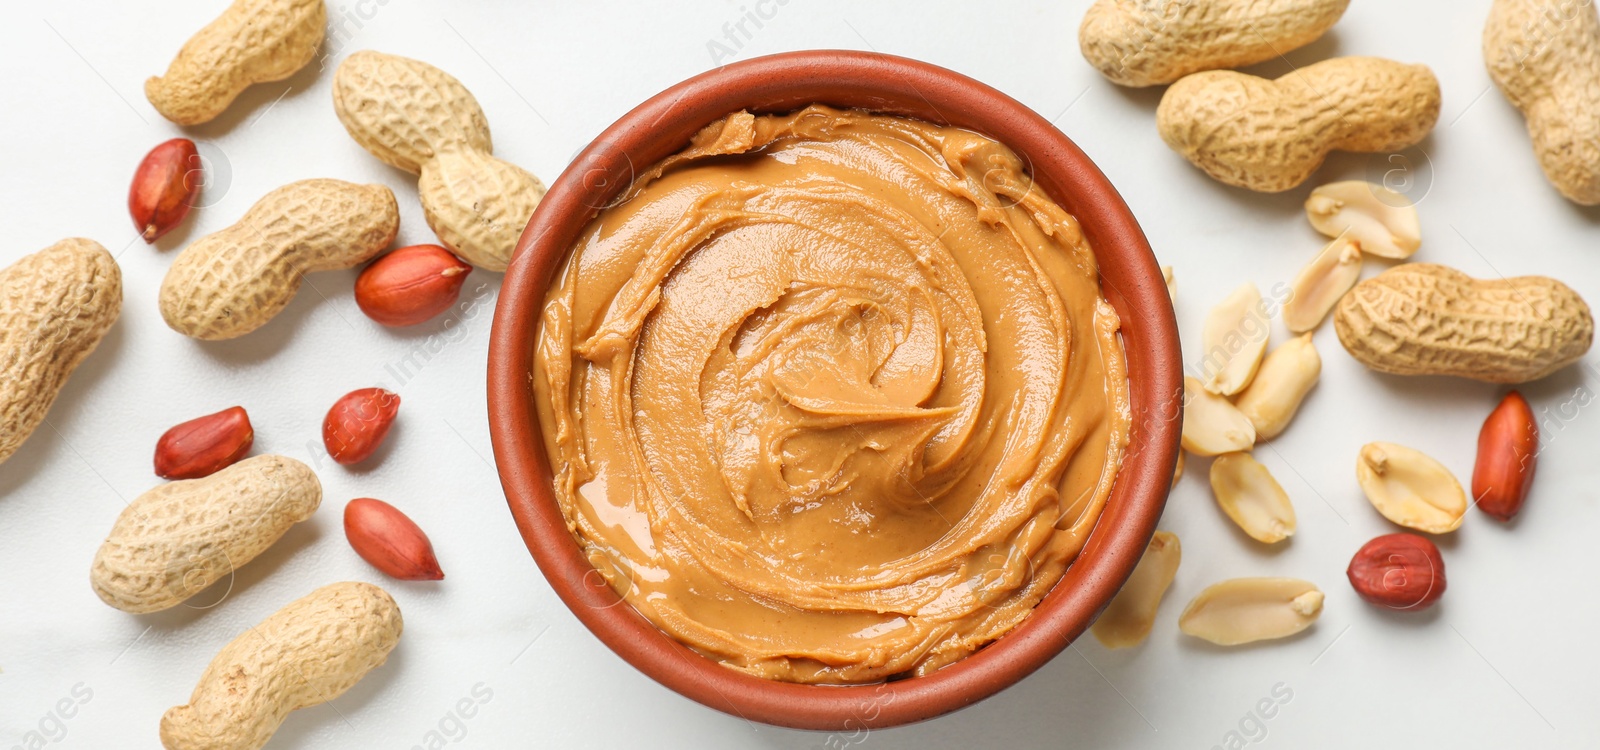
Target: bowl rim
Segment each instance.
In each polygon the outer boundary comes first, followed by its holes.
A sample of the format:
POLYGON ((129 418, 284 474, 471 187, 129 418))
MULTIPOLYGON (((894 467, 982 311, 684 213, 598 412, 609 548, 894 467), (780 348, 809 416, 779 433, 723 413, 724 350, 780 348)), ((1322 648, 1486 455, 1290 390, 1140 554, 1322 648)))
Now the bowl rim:
POLYGON ((578 154, 545 195, 521 236, 497 301, 489 349, 487 389, 491 439, 506 499, 523 540, 551 587, 579 620, 617 655, 664 686, 709 707, 753 721, 802 729, 858 731, 922 721, 976 703, 1019 681, 1060 653, 1085 630, 1130 575, 1155 529, 1169 492, 1177 458, 1182 408, 1182 371, 1175 317, 1161 271, 1138 222, 1102 172, 1066 135, 1025 105, 983 83, 929 63, 877 53, 840 50, 808 50, 753 58, 699 74, 661 92, 624 115, 578 154), (592 217, 627 187, 636 171, 682 149, 697 130, 732 111, 786 112, 814 102, 909 116, 979 131, 1009 146, 1028 163, 1036 184, 1078 219, 1100 262, 1103 293, 1121 315, 1131 401, 1130 441, 1110 497, 1084 548, 1055 587, 1017 627, 982 649, 927 676, 861 686, 806 685, 765 680, 728 669, 671 638, 626 604, 593 568, 570 533, 557 501, 532 394, 532 358, 547 283, 592 217))

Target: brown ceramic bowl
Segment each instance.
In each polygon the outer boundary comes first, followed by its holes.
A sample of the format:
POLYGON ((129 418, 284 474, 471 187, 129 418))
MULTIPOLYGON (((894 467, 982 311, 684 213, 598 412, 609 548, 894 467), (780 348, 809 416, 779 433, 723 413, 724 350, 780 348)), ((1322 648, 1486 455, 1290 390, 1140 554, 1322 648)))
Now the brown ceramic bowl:
POLYGON ((1182 386, 1178 335, 1164 281, 1143 233, 1120 196, 1090 159, 1050 123, 1019 102, 981 83, 933 65, 890 56, 848 51, 807 51, 770 56, 732 64, 685 81, 644 102, 601 134, 554 183, 527 226, 507 272, 495 315, 488 364, 488 401, 493 444, 506 497, 524 541, 556 593, 597 637, 633 666, 676 692, 716 709, 754 721, 807 729, 840 730, 890 726, 923 720, 973 704, 1015 683, 1053 658, 1083 632, 1128 577, 1152 535, 1165 503, 1178 451, 1182 386), (529 377, 545 287, 588 221, 625 188, 638 170, 682 149, 698 129, 732 111, 784 112, 813 103, 891 113, 972 129, 1008 145, 1030 164, 1036 184, 1078 219, 1100 260, 1104 293, 1122 317, 1134 415, 1130 446, 1108 503, 1082 554, 1029 618, 1007 635, 967 658, 927 676, 865 686, 815 686, 761 680, 726 668, 671 639, 621 600, 592 568, 565 527, 540 433, 529 377))

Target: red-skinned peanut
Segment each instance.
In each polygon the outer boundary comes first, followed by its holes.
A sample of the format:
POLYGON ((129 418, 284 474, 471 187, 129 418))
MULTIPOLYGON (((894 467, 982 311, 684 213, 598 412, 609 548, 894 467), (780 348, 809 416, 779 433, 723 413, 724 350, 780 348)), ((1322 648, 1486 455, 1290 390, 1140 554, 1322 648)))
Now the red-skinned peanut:
POLYGON ((395 419, 400 403, 400 396, 381 388, 365 388, 353 391, 340 398, 330 409, 323 423, 323 439, 329 455, 337 462, 345 465, 354 464, 366 459, 380 446, 395 419))
POLYGON ((148 245, 180 224, 193 206, 203 183, 202 162, 194 142, 185 138, 175 138, 159 144, 144 157, 137 169, 129 191, 128 206, 136 228, 148 245))
POLYGON ((444 576, 428 537, 409 517, 388 503, 372 498, 357 498, 348 503, 344 512, 344 526, 347 539, 353 548, 363 559, 389 576, 402 580, 442 580, 444 576))

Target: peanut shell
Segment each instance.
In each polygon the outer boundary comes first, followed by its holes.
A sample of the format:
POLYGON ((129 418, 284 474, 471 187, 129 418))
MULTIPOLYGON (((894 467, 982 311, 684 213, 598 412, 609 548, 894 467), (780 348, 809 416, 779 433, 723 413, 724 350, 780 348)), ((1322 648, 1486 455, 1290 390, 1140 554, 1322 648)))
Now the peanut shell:
POLYGON ((130 613, 148 613, 174 607, 260 555, 297 523, 308 518, 319 507, 323 490, 315 474, 305 464, 287 457, 269 454, 248 458, 207 477, 162 484, 140 495, 122 511, 94 558, 90 577, 93 590, 109 605, 130 613))
POLYGON ((160 290, 160 310, 168 325, 184 335, 205 340, 229 339, 244 335, 267 323, 291 302, 305 273, 354 267, 378 254, 396 238, 399 222, 398 208, 391 190, 379 185, 361 185, 330 179, 313 179, 292 183, 264 195, 236 224, 206 236, 187 247, 171 264, 160 290))
POLYGON ((1169 83, 1197 71, 1243 67, 1272 59, 1316 40, 1339 20, 1350 0, 1097 0, 1086 13, 1079 30, 1079 44, 1085 59, 1111 81, 1126 86, 1142 87, 1169 83))
POLYGON ((1220 182, 1261 192, 1282 192, 1305 182, 1333 150, 1369 153, 1401 150, 1419 142, 1434 128, 1441 106, 1439 84, 1429 68, 1370 57, 1341 57, 1305 66, 1272 81, 1233 71, 1208 71, 1186 76, 1167 89, 1157 109, 1158 130, 1165 143, 1189 161, 1220 182))
POLYGON ((179 125, 194 125, 210 121, 223 112, 249 85, 286 79, 314 60, 325 35, 327 16, 324 0, 235 0, 220 16, 187 40, 163 76, 148 78, 145 85, 146 98, 166 118, 179 125))
POLYGON ((363 50, 352 55, 339 66, 334 83, 334 108, 343 125, 357 143, 384 162, 420 175, 418 189, 427 222, 445 246, 470 263, 492 271, 505 271, 524 228, 545 192, 545 186, 528 171, 492 156, 492 144, 486 119, 477 101, 459 81, 429 64, 398 56, 363 50))
POLYGON ((325 703, 342 695, 373 670, 384 664, 403 632, 403 618, 393 598, 382 589, 369 583, 345 582, 326 585, 289 604, 231 641, 215 656, 202 675, 187 704, 170 708, 160 720, 160 739, 167 750, 256 750, 266 744, 291 711, 325 703))
POLYGON ((1538 161, 1548 180, 1569 200, 1582 205, 1600 205, 1600 79, 1600 14, 1592 0, 1493 0, 1483 34, 1483 53, 1490 76, 1508 100, 1524 115, 1538 161))
POLYGON ((119 316, 122 300, 121 270, 106 249, 90 239, 70 238, 27 256, 0 271, 0 383, 0 463, 8 459, 41 424, 69 376, 96 347, 119 316))
POLYGON ((1397 266, 1359 284, 1343 297, 1336 309, 1335 324, 1340 341, 1355 359, 1377 371, 1405 375, 1450 375, 1497 383, 1520 383, 1540 379, 1579 359, 1592 344, 1594 325, 1589 307, 1575 291, 1557 280, 1539 276, 1478 280, 1443 265, 1412 263, 1397 266))

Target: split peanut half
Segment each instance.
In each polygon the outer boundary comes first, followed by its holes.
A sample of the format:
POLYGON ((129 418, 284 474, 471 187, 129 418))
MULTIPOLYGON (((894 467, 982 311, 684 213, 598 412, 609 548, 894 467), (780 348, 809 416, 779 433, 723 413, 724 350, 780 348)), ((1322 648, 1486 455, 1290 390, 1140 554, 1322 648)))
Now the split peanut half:
POLYGON ((1269 544, 1279 542, 1293 535, 1296 529, 1296 516, 1289 497, 1265 466, 1248 453, 1240 452, 1218 456, 1211 466, 1209 479, 1216 502, 1232 521, 1254 540, 1269 544))
POLYGON ((1173 479, 1172 478, 1171 488, 1175 488, 1182 476, 1185 468, 1186 459, 1185 461, 1186 452, 1180 447, 1176 461, 1173 479))
POLYGON ((1447 468, 1434 459, 1414 449, 1388 442, 1372 442, 1361 448, 1357 466, 1357 478, 1367 498, 1382 515, 1396 524, 1429 533, 1440 534, 1455 530, 1460 524, 1469 506, 1467 497, 1461 485, 1447 468))
POLYGON ((1284 304, 1283 315, 1285 324, 1293 333, 1304 333, 1316 329, 1344 295, 1359 282, 1361 271, 1361 250, 1349 236, 1341 236, 1330 243, 1296 276, 1291 285, 1292 297, 1284 304))
POLYGON ((1256 434, 1252 423, 1236 406, 1225 398, 1207 391, 1196 377, 1185 377, 1186 400, 1181 435, 1182 449, 1201 456, 1212 456, 1248 450, 1255 444, 1256 434))
POLYGON ((1235 405, 1251 422, 1255 429, 1258 441, 1269 440, 1282 433, 1293 418, 1305 397, 1320 378, 1321 359, 1312 342, 1312 334, 1306 333, 1275 348, 1267 355, 1250 386, 1236 398, 1235 405))
POLYGON ((1269 331, 1261 296, 1254 283, 1244 282, 1208 314, 1202 334, 1203 366, 1208 374, 1204 387, 1213 393, 1229 397, 1246 387, 1255 375, 1266 348, 1269 331))
POLYGON ((1303 580, 1288 578, 1239 578, 1220 582, 1207 588, 1191 601, 1179 619, 1179 626, 1184 633, 1224 646, 1238 645, 1261 640, 1281 638, 1296 634, 1313 624, 1322 610, 1324 596, 1314 584, 1303 580))
POLYGON ((1380 185, 1361 181, 1344 181, 1324 185, 1314 189, 1304 206, 1313 228, 1325 235, 1336 238, 1344 236, 1354 240, 1363 254, 1396 259, 1409 258, 1420 246, 1420 225, 1416 208, 1407 196, 1380 185))
POLYGON ((1135 646, 1143 642, 1151 631, 1161 600, 1174 578, 1181 560, 1181 548, 1178 537, 1170 532, 1157 530, 1138 564, 1126 583, 1092 627, 1092 632, 1102 645, 1112 649, 1135 646))

